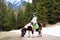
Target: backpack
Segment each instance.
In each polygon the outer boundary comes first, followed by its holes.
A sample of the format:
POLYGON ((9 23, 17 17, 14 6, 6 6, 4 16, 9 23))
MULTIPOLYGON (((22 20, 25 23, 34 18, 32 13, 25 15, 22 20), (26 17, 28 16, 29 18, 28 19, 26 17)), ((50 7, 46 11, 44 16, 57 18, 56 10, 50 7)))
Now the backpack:
POLYGON ((35 29, 38 29, 39 27, 39 25, 37 23, 33 25, 34 30, 35 29))

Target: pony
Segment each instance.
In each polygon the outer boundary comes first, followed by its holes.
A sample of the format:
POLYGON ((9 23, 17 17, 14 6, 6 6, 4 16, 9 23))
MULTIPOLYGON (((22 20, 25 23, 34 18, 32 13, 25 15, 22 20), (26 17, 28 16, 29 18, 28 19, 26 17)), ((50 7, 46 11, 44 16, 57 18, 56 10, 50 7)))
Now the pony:
POLYGON ((34 30, 35 30, 39 33, 38 37, 41 36, 41 37, 43 36, 39 34, 41 34, 42 26, 40 22, 38 24, 39 28, 37 29, 33 29, 31 25, 34 23, 29 23, 31 24, 27 26, 22 28, 21 33, 21 37, 25 37, 24 36, 26 33, 26 31, 29 31, 29 34, 28 32, 30 38, 30 30, 32 33, 33 34, 34 34, 34 30), (26 29, 26 27, 27 27, 27 28, 26 29))

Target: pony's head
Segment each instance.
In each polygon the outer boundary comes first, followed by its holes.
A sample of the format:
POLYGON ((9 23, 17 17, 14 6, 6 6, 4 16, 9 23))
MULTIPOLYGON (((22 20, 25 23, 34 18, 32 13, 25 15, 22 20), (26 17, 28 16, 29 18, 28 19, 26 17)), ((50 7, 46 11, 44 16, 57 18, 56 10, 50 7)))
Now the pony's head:
POLYGON ((24 36, 26 33, 26 28, 22 28, 21 33, 21 37, 25 37, 24 36))

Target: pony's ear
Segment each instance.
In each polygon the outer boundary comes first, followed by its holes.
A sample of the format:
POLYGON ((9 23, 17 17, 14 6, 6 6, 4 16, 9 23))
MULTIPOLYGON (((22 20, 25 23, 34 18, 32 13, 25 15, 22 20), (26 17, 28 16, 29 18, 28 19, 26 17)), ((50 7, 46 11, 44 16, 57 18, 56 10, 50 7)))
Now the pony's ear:
POLYGON ((21 29, 21 33, 22 31, 24 29, 21 29))
POLYGON ((23 28, 20 30, 23 31, 25 29, 23 28))

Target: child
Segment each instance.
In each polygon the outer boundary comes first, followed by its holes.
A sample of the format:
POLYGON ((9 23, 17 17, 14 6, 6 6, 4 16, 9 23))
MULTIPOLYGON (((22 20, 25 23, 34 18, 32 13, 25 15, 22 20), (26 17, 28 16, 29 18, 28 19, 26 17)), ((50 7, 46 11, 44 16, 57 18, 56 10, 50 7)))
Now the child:
POLYGON ((33 15, 33 17, 31 21, 33 24, 37 23, 37 17, 35 12, 33 15))

